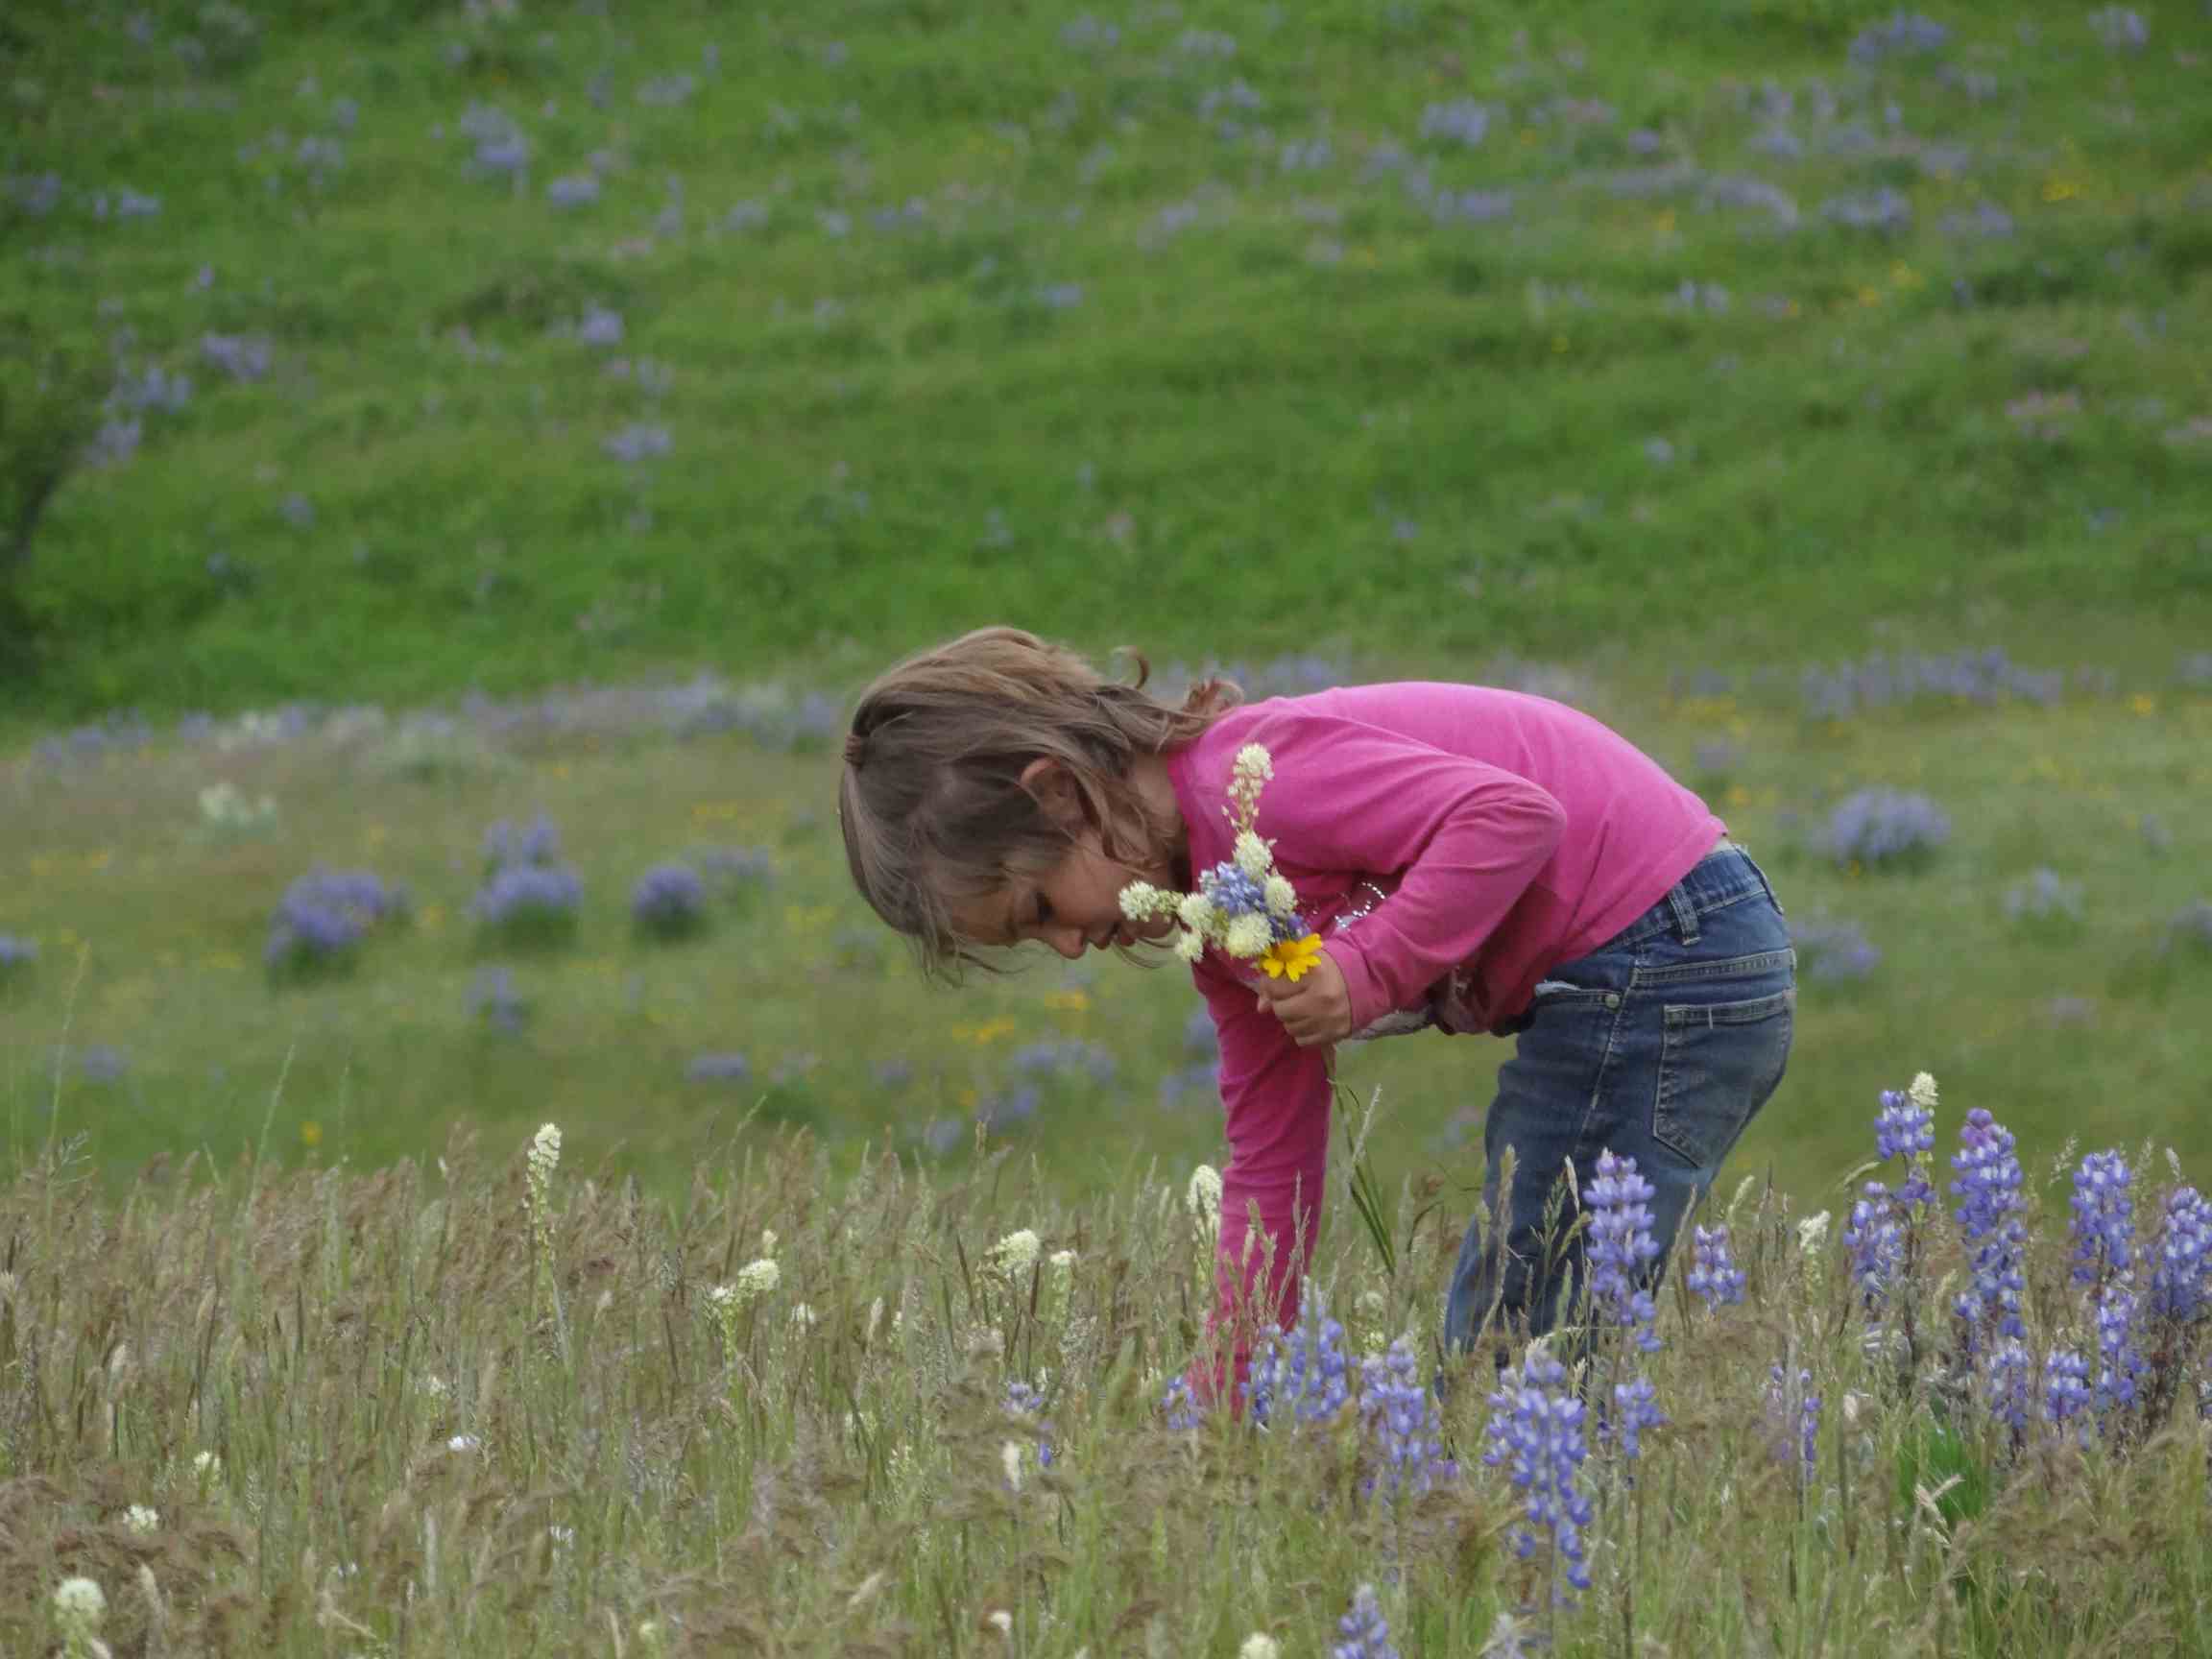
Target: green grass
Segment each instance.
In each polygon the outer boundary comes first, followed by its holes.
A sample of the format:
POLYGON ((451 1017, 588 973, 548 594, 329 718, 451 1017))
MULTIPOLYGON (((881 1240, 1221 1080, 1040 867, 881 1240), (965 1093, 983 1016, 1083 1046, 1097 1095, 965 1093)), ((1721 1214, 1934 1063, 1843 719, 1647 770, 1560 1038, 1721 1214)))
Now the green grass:
MULTIPOLYGON (((1784 1194, 1746 1193, 1730 1214, 1749 1300, 1711 1314, 1671 1285, 1646 1368, 1669 1423, 1647 1433, 1632 1486, 1616 1452, 1595 1446, 1579 1469, 1594 1588, 1577 1608, 1548 1607, 1549 1553, 1517 1559, 1508 1531, 1523 1516, 1504 1470, 1484 1467, 1487 1362, 1456 1358, 1436 1429, 1460 1471, 1394 1503, 1360 1495, 1380 1450, 1363 1415, 1169 1430, 1157 1405, 1197 1342, 1212 1246, 1183 1209, 1183 1172, 1119 1167, 1102 1196, 1075 1210, 1055 1203, 1019 1154, 939 1180, 878 1154, 847 1164, 788 1136, 722 1141, 680 1200, 646 1199, 573 1126, 535 1207, 518 1141, 456 1135, 438 1160, 357 1175, 184 1165, 151 1174, 115 1202, 65 1154, 0 1189, 0 1231, 18 1245, 0 1287, 0 1361, 13 1380, 0 1469, 0 1647, 56 1652, 55 1587, 81 1575, 104 1587, 112 1652, 549 1654, 1235 1652, 1257 1630, 1295 1656, 1326 1652, 1358 1585, 1375 1584, 1398 1652, 1473 1658, 1507 1614, 1557 1639, 1550 1651, 1975 1655, 2201 1652, 2206 1644, 2206 1479, 2195 1412, 2076 1443, 2038 1425, 2020 1446, 1923 1367, 1911 1378, 1870 1358, 1836 1236, 1808 1257, 1784 1194), (1773 1363, 1805 1370, 1824 1406, 1802 1475, 1797 1421, 1766 1401, 1773 1363), (1025 1228, 1041 1251, 1033 1272, 1002 1273, 996 1243, 1025 1228), (715 1305, 759 1258, 777 1263, 773 1288, 715 1305), (1041 1390, 1041 1417, 1004 1409, 1012 1380, 1041 1390)), ((1343 1220, 1323 1232, 1312 1278, 1355 1359, 1407 1336, 1420 1380, 1456 1238, 1416 1220, 1431 1184, 1383 1187, 1395 1271, 1343 1220)), ((2036 1347, 2083 1339, 2059 1243, 2045 1237, 2029 1267, 2036 1347)), ((1945 1226, 1917 1296, 1963 1262, 1945 1226)), ((2064 1198, 2035 1178, 2026 1195, 2049 1214, 2064 1198)))
MULTIPOLYGON (((87 1129, 110 1176, 197 1148, 225 1164, 258 1135, 263 1102, 277 1098, 270 1153, 286 1162, 365 1168, 435 1154, 456 1116, 512 1139, 549 1116, 600 1140, 614 1164, 675 1194, 709 1145, 743 1121, 805 1123, 834 1148, 888 1139, 918 1153, 925 1131, 1018 1084, 1014 1051, 1037 1041, 1080 1038, 1113 1055, 1113 1082, 1054 1078, 1020 1137, 1068 1201, 1096 1190, 1133 1147, 1181 1163, 1220 1159, 1220 1119, 1210 1090, 1160 1104, 1161 1080, 1188 1065, 1183 1026, 1196 1005, 1178 964, 1148 974, 1100 956, 1076 967, 1032 946, 1014 978, 934 992, 852 890, 830 808, 834 767, 823 755, 771 753, 736 733, 696 738, 519 735, 467 769, 426 780, 380 768, 389 736, 317 737, 253 750, 171 743, 70 767, 22 756, 0 779, 8 931, 39 942, 40 961, 0 991, 0 1155, 20 1165, 55 1137, 87 1129), (260 967, 270 917, 286 885, 317 864, 369 868, 413 892, 413 926, 370 936, 350 975, 302 984, 273 983, 260 967), (574 943, 527 952, 481 939, 467 915, 490 825, 549 813, 586 889, 574 943), (766 848, 775 882, 744 906, 718 901, 705 937, 663 946, 633 931, 629 894, 649 866, 720 844, 766 848), (277 805, 270 832, 223 840, 206 834, 196 795, 219 778, 277 805), (485 965, 511 966, 533 1019, 512 1035, 467 1008, 471 976, 485 965), (688 1082, 694 1055, 736 1050, 752 1062, 743 1083, 688 1082), (125 1051, 124 1075, 98 1081, 84 1057, 101 1045, 125 1051), (887 1089, 877 1070, 896 1058, 912 1081, 887 1089)), ((1865 1151, 1877 1094, 1925 1068, 2008 1122, 2037 1152, 2151 1135, 2196 1160, 2212 1154, 2212 1133, 2191 1106, 2212 1040, 2187 1013, 2212 987, 2212 959, 2170 945, 2168 923, 2204 888, 2212 697, 2186 694, 1897 711, 1816 724, 1783 697, 1670 698, 1662 685, 1569 680, 1554 685, 1702 790, 1770 874, 1792 921, 1854 921, 1883 955, 1869 979, 1837 983, 1801 969, 1797 1037, 1786 1082, 1734 1158, 1810 1202, 1865 1151), (1807 847, 1847 791, 1877 783, 1928 792, 1954 819, 1952 841, 1912 873, 1841 870, 1807 847), (2042 866, 2081 886, 2080 923, 2061 931, 2008 919, 2004 899, 2042 866), (1698 771, 1700 744, 1733 742, 1740 757, 1724 776, 1698 771), (2146 815, 2169 827, 2163 852, 2142 832, 2146 815)), ((1363 1098, 1382 1091, 1375 1156, 1384 1172, 1442 1169, 1461 1226, 1481 1162, 1472 1126, 1509 1044, 1428 1034, 1339 1051, 1339 1073, 1363 1098)))
POLYGON ((2096 624, 2154 656, 2201 639, 2211 610, 2205 361, 2212 131, 2192 53, 2207 45, 2194 7, 2148 8, 2149 50, 2107 51, 2075 6, 1963 10, 1945 52, 1854 68, 1848 46, 1888 5, 1210 6, 1120 27, 1112 48, 1064 45, 1070 5, 987 18, 944 6, 826 5, 771 16, 668 6, 617 16, 371 12, 347 32, 310 12, 260 20, 246 38, 156 7, 154 46, 133 43, 120 9, 32 12, 16 24, 8 173, 62 180, 60 207, 0 220, 0 315, 17 335, 12 409, 54 351, 104 392, 110 349, 193 373, 190 407, 153 415, 134 462, 70 479, 38 528, 19 596, 36 641, 10 683, 18 719, 325 697, 406 700, 686 665, 861 664, 1000 615, 1080 641, 1252 656, 1314 647, 1467 661, 1502 649, 1562 660, 1834 656, 1864 647, 1885 620, 1912 639, 2035 644, 2096 624), (1798 204, 1793 230, 1683 191, 1621 195, 1606 180, 1666 165, 1773 180, 1798 204), (1389 141, 1432 169, 1435 188, 1510 190, 1508 220, 1440 225, 1374 156, 1389 141), (467 176, 469 104, 504 108, 531 138, 528 189, 467 176), (1886 187, 1911 200, 1911 226, 1892 235, 1826 222, 1823 202, 1886 187), (197 349, 205 331, 270 335, 272 377, 235 386, 197 349), (1479 148, 1421 137, 1424 108, 1462 97, 1494 110, 1479 148), (600 441, 640 419, 667 426, 674 448, 630 476, 600 441), (597 204, 559 213, 543 190, 603 150, 615 156, 597 204), (1793 95, 1797 160, 1754 149, 1767 83, 1793 95), (89 195, 126 185, 162 197, 158 219, 94 220, 89 195), (591 302, 624 314, 618 352, 561 335, 591 302), (1985 204, 2014 216, 2009 238, 1955 235, 1944 217, 1985 204), (346 160, 318 186, 293 157, 303 136, 339 137, 346 160), (659 397, 605 371, 618 353, 673 373, 659 397), (1200 117, 1201 98, 1238 80, 1265 103, 1200 117), (639 88, 677 72, 698 81, 679 107, 642 103, 639 88), (1673 307, 1683 282, 1725 286, 1725 313, 1673 307), (930 223, 884 232, 870 216, 919 197, 930 223), (1286 172, 1281 146, 1327 136, 1326 164, 1286 172), (2043 436, 2009 405, 2073 397, 2043 436), (1190 30, 1232 36, 1232 59, 1183 46, 1190 30), (190 71, 173 42, 196 31, 215 58, 190 71), (743 201, 769 206, 758 228, 725 228, 743 201), (680 180, 681 229, 654 228, 680 180), (1037 295, 1080 283, 1072 310, 1037 295))

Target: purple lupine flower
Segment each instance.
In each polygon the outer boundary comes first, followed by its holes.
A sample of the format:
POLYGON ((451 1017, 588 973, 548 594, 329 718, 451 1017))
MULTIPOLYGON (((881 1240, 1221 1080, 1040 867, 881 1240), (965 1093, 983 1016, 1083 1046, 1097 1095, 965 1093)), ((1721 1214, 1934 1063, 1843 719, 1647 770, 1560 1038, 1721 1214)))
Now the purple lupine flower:
POLYGON ((988 1129, 1000 1129, 1033 1118, 1041 1102, 1040 1093, 1034 1085, 1022 1085, 1013 1089, 996 1093, 981 1103, 974 1114, 974 1120, 988 1129))
POLYGON ((1372 1584, 1362 1584, 1358 1587, 1350 1611, 1339 1620, 1339 1634, 1346 1639, 1332 1647, 1333 1659, 1399 1659, 1398 1651, 1389 1642, 1386 1623, 1372 1584))
POLYGON ((2193 1187, 2181 1186, 2169 1193, 2162 1224, 2153 1248, 2153 1261, 2146 1310, 2151 1317, 2178 1326, 2192 1323, 2202 1315, 2212 1298, 2212 1209, 2193 1187))
POLYGON ((1950 39, 1950 29, 1922 15, 1899 11, 1887 21, 1863 29, 1854 39, 1848 51, 1852 62, 1870 66, 1893 56, 1921 56, 1938 53, 1950 39))
POLYGON ((1486 136, 1493 116, 1489 108, 1475 100, 1461 98, 1443 103, 1431 103, 1423 109, 1420 132, 1423 138, 1451 139, 1466 149, 1478 148, 1486 136))
POLYGON ((913 1078, 913 1069, 910 1062, 901 1056, 878 1064, 873 1074, 876 1086, 887 1092, 898 1092, 909 1086, 913 1078))
POLYGON ((273 346, 267 335, 228 335, 207 333, 201 336, 201 357, 228 373, 234 381, 245 383, 259 381, 268 375, 273 362, 273 346))
POLYGON ((2091 1401, 2087 1360, 2074 1351, 2054 1349, 2048 1356, 2045 1364, 2044 1394, 2044 1412, 2049 1421, 2057 1426, 2062 1426, 2086 1410, 2091 1401))
POLYGON ((1996 1122, 1987 1109, 1974 1108, 1960 1131, 1961 1150, 1950 1160, 1959 1176, 1948 1189, 1959 1201, 1957 1217, 1965 1240, 1974 1246, 1971 1286, 1957 1299, 1953 1310, 1960 1321, 1965 1351, 1971 1358, 1993 1325, 1998 1335, 2024 1336, 2020 1312, 2026 1231, 2020 1218, 2022 1176, 2011 1133, 1996 1122))
POLYGON ((1340 1345, 1345 1331, 1339 1321, 1326 1316, 1322 1297, 1309 1288, 1303 1298, 1298 1324, 1286 1337, 1279 1329, 1268 1332, 1266 1353, 1254 1358, 1243 1391, 1253 1423, 1266 1426, 1275 1413, 1287 1410, 1291 1423, 1333 1420, 1350 1398, 1347 1378, 1351 1360, 1340 1345))
POLYGON ((1899 1156, 1911 1165, 1933 1151, 1935 1143, 1933 1109, 1914 1101, 1908 1092, 1884 1090, 1881 1094, 1882 1109, 1876 1118, 1877 1158, 1884 1161, 1899 1156))
POLYGON ((1799 1368, 1792 1383, 1781 1363, 1772 1364, 1765 1394, 1769 1424, 1773 1431, 1777 1457, 1791 1462, 1808 1477, 1816 1469, 1821 1396, 1814 1390, 1811 1371, 1799 1368))
POLYGON ((565 210, 590 204, 599 199, 602 187, 598 176, 589 172, 560 176, 547 183, 545 194, 549 204, 555 208, 565 210))
POLYGON ((12 974, 26 970, 38 959, 38 946, 34 941, 10 935, 0 934, 0 980, 4 980, 12 974))
POLYGON ((1822 982, 1857 981, 1869 977, 1881 960, 1881 950, 1867 940, 1857 924, 1846 921, 1834 922, 1800 920, 1789 924, 1791 942, 1798 950, 1808 976, 1822 982))
POLYGON ((1640 1456, 1643 1432, 1665 1426, 1670 1420, 1657 1404, 1655 1387, 1648 1378, 1639 1373, 1614 1386, 1615 1418, 1611 1428, 1623 1456, 1632 1461, 1640 1456))
POLYGON ((2119 1148, 2086 1155, 2076 1173, 2071 1200, 2074 1265, 2071 1274, 2076 1282, 2092 1286, 2093 1299, 2104 1286, 2127 1279, 2132 1264, 2133 1206, 2130 1189, 2131 1171, 2119 1148))
POLYGON ((469 905, 469 914, 494 929, 541 927, 562 931, 573 923, 582 896, 581 878, 567 866, 511 864, 500 868, 478 891, 469 905))
POLYGON ((1904 229, 1911 225, 1912 211, 1911 201, 1893 187, 1882 186, 1869 191, 1845 193, 1824 200, 1819 208, 1821 218, 1852 228, 1887 231, 1904 229))
POLYGON ((686 1080, 693 1083, 729 1082, 744 1083, 750 1080, 753 1070, 748 1059, 742 1052, 724 1051, 720 1052, 703 1052, 692 1059, 686 1070, 686 1080))
POLYGON ((1075 1039, 1056 1041, 1045 1040, 1017 1048, 1008 1058, 1009 1068, 1018 1074, 1028 1076, 1050 1076, 1084 1072, 1094 1084, 1105 1085, 1114 1080, 1118 1064, 1112 1052, 1100 1046, 1075 1039))
POLYGON ((2130 1407, 2137 1401, 2137 1382, 2146 1366, 2135 1334, 2138 1298, 2126 1285, 2108 1285, 2098 1300, 2095 1315, 2099 1362, 2095 1390, 2096 1406, 2101 1412, 2130 1407))
POLYGON ((2039 867, 2032 873, 2030 881, 2010 887, 2005 896, 2004 907, 2008 920, 2039 923, 2080 920, 2082 885, 2067 882, 2049 867, 2039 867))
POLYGON ((603 441, 602 447, 605 452, 625 463, 635 465, 650 457, 668 453, 672 448, 672 438, 664 425, 638 422, 630 424, 603 441))
POLYGON ((1427 1385, 1418 1379, 1415 1358, 1403 1336, 1392 1341, 1385 1356, 1370 1356, 1362 1360, 1359 1411, 1373 1430, 1380 1451, 1383 1473, 1363 1481, 1362 1493, 1371 1493, 1382 1483, 1392 1501, 1408 1488, 1415 1497, 1429 1492, 1433 1482, 1456 1475, 1456 1465, 1442 1454, 1440 1411, 1427 1385))
POLYGON ((331 871, 319 866, 289 885, 273 915, 263 959, 273 971, 297 970, 341 965, 370 927, 405 915, 410 902, 404 887, 387 886, 368 870, 331 871))
POLYGON ((2170 951, 2177 945, 2194 950, 2212 951, 2212 901, 2198 900, 2185 906, 2170 918, 2167 928, 2166 950, 2170 951))
POLYGON ((1160 1403, 1166 1413, 1166 1428, 1172 1431, 1195 1431, 1204 1419, 1204 1409, 1191 1393, 1186 1378, 1179 1376, 1170 1382, 1160 1403))
POLYGON ((1702 1298, 1710 1309, 1743 1302, 1746 1274, 1733 1263, 1730 1246, 1730 1228, 1724 1223, 1710 1230, 1698 1225, 1694 1229, 1694 1262, 1687 1278, 1688 1287, 1702 1298))
POLYGON ((488 871, 510 864, 549 865, 559 857, 559 832, 552 820, 541 811, 527 829, 518 833, 508 820, 495 822, 487 832, 484 844, 488 871))
POLYGON ((466 1007, 469 1018, 485 1017, 493 1024, 509 1033, 519 1033, 528 1022, 530 1003, 518 991, 511 968, 494 965, 480 969, 472 977, 467 993, 466 1007))
POLYGON ((1991 1356, 1988 1372, 1988 1404, 1993 1419, 2008 1428, 2015 1440, 2025 1433, 2029 1415, 2031 1358, 2024 1343, 2018 1338, 2006 1338, 1991 1356))
POLYGON ((120 1081, 129 1071, 129 1059, 126 1051, 108 1044, 90 1044, 79 1052, 80 1072, 87 1082, 104 1085, 120 1081))
POLYGON ((2141 14, 2131 10, 2117 6, 2108 6, 2089 14, 2089 24, 2103 45, 2112 51, 2143 49, 2148 43, 2149 28, 2141 14))
POLYGON ((1040 1468, 1051 1467, 1055 1455, 1051 1437, 1057 1432, 1054 1426, 1043 1417, 1044 1399, 1040 1391, 1024 1381, 1009 1380, 1003 1409, 1006 1413, 1033 1424, 1038 1434, 1037 1455, 1040 1468))
POLYGON ((1842 800, 1832 813, 1826 832, 1827 852, 1839 868, 1857 864, 1869 869, 1921 862, 1948 841, 1951 828, 1947 815, 1926 795, 1876 787, 1856 792, 1842 800))
POLYGON ((632 908, 635 924, 647 934, 665 939, 685 936, 698 931, 706 922, 704 883, 696 871, 686 864, 671 863, 651 868, 639 880, 633 892, 632 908))
POLYGON ((1659 1255, 1659 1247, 1649 1232, 1652 1216, 1647 1201, 1657 1194, 1654 1187, 1639 1174, 1634 1157, 1619 1158, 1608 1148, 1600 1152, 1589 1194, 1591 1219, 1587 1246, 1593 1294, 1606 1323, 1630 1331, 1639 1349, 1652 1353, 1662 1345, 1652 1329, 1656 1314, 1652 1297, 1641 1282, 1647 1264, 1659 1255))
POLYGON ((1520 1368, 1501 1372, 1499 1389, 1489 1396, 1488 1449, 1481 1461, 1488 1467, 1506 1467, 1512 1484, 1524 1494, 1524 1520, 1510 1534, 1517 1553, 1524 1560, 1533 1555, 1541 1542, 1551 1546, 1553 1572, 1563 1557, 1568 1583, 1576 1591, 1591 1588, 1583 1530, 1592 1525, 1592 1506, 1576 1486, 1576 1471, 1586 1458, 1585 1406, 1565 1384, 1566 1371, 1559 1361, 1532 1347, 1520 1368))
POLYGON ((1863 1196, 1854 1203, 1844 1233, 1844 1241, 1850 1256, 1852 1282, 1860 1291, 1863 1308, 1871 1311, 1881 1309, 1904 1262, 1905 1230, 1889 1189, 1882 1182, 1869 1181, 1863 1187, 1863 1196))

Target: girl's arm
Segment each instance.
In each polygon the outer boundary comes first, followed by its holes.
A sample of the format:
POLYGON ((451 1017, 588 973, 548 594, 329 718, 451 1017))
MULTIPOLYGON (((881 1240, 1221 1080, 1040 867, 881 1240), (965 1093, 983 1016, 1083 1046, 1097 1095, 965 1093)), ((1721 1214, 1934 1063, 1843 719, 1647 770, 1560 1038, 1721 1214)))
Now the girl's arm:
POLYGON ((1223 1173, 1220 1225, 1215 1262, 1215 1304, 1207 1320, 1204 1351, 1186 1379, 1194 1397, 1208 1406, 1225 1405, 1240 1418, 1253 1339, 1273 1324, 1286 1329, 1298 1319, 1298 1281, 1310 1262, 1320 1218, 1332 1098, 1325 1047, 1300 1049, 1271 1010, 1259 1007, 1257 991, 1233 972, 1206 959, 1193 974, 1213 1015, 1221 1049, 1219 1082, 1231 1159, 1223 1173), (1273 1239, 1273 1271, 1262 1279, 1267 1238, 1273 1239), (1247 1214, 1256 1204, 1262 1231, 1251 1233, 1247 1214), (1222 1342, 1221 1358, 1208 1364, 1216 1338, 1222 1342))
POLYGON ((1257 828, 1286 871, 1405 872, 1394 895, 1346 933, 1327 939, 1328 953, 1344 974, 1353 1031, 1362 1029, 1383 1014, 1415 1004, 1435 982, 1473 955, 1551 857, 1565 832, 1565 811, 1551 792, 1520 775, 1359 721, 1290 706, 1254 722, 1247 739, 1269 747, 1275 771, 1260 805, 1257 828))

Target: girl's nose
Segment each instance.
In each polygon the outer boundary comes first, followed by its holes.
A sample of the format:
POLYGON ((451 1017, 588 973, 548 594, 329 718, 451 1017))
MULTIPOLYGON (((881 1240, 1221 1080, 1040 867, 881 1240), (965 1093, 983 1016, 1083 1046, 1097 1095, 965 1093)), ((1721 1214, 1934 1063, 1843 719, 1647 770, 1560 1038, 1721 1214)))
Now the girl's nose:
POLYGON ((1081 960, 1088 941, 1080 927, 1070 926, 1054 931, 1053 948, 1061 954, 1070 960, 1081 960))

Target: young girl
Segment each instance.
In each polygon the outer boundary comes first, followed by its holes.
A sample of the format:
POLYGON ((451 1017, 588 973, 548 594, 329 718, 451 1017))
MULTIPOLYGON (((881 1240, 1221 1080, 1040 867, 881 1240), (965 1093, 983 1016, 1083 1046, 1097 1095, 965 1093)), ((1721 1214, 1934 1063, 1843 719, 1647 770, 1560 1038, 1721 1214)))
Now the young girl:
MULTIPOLYGON (((1562 1279, 1584 1283, 1579 1236, 1558 1246, 1602 1150, 1632 1158, 1651 1185, 1654 1283, 1684 1218, 1783 1075, 1792 1037, 1795 956, 1770 883, 1702 801, 1597 719, 1543 697, 1455 683, 1393 682, 1245 704, 1233 682, 1206 680, 1175 709, 1135 687, 1108 682, 1077 654, 1013 628, 991 626, 905 660, 861 696, 846 746, 838 809, 854 883, 885 923, 917 943, 926 976, 958 984, 961 963, 1000 972, 980 950, 1042 940, 1066 956, 1163 941, 1175 923, 1125 921, 1118 894, 1133 880, 1190 892, 1195 874, 1232 857, 1227 788, 1238 750, 1257 742, 1273 759, 1256 821, 1325 950, 1294 985, 1208 950, 1191 967, 1217 1029, 1230 1161, 1222 1178, 1216 1304, 1206 1328, 1241 1385, 1262 1317, 1290 1328, 1315 1236, 1329 1144, 1331 1045, 1418 1029, 1517 1037, 1485 1122, 1485 1206, 1506 1236, 1486 1242, 1479 1215, 1466 1232, 1448 1302, 1445 1345, 1465 1351, 1493 1318, 1538 1334, 1555 1324, 1562 1279), (1545 1208, 1571 1164, 1565 1214, 1545 1208), (1252 1209, 1273 1252, 1249 1247, 1252 1209), (1510 1193, 1499 1191, 1507 1146, 1516 1158, 1510 1193)), ((1217 1361, 1192 1370, 1193 1395, 1240 1412, 1242 1394, 1217 1361)))

